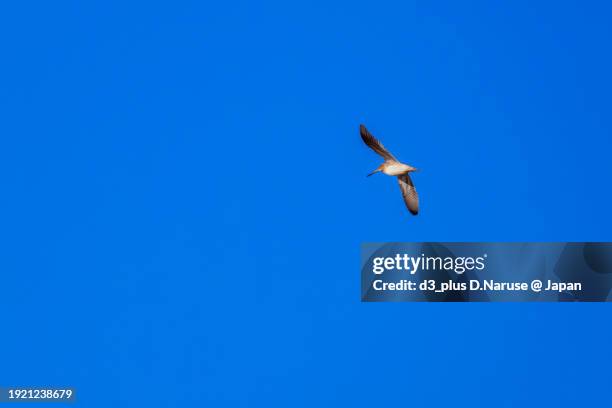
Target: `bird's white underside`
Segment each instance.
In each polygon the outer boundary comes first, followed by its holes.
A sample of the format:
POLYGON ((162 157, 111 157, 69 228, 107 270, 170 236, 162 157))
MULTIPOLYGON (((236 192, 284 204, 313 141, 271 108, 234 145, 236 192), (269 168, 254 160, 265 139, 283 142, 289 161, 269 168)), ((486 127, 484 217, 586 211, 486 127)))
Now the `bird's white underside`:
POLYGON ((408 173, 409 171, 413 169, 412 167, 398 162, 386 162, 383 166, 382 171, 385 175, 396 176, 408 173))

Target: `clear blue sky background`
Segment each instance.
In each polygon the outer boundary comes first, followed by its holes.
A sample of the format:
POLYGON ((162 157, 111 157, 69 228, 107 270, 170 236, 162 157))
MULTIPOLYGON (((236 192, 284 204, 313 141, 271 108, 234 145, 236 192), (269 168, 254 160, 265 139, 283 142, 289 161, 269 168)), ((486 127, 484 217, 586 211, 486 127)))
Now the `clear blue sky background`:
POLYGON ((600 304, 361 304, 359 291, 359 243, 367 241, 520 241, 611 240, 610 189, 612 62, 610 54, 612 9, 604 2, 364 2, 358 1, 172 2, 73 2, 3 3, 0 14, 2 60, 0 174, 2 184, 0 385, 71 385, 78 388, 80 407, 165 407, 468 406, 586 406, 609 402, 609 370, 612 360, 609 306, 600 304), (383 176, 364 178, 380 160, 362 144, 357 131, 362 121, 400 158, 423 170, 414 176, 423 209, 417 218, 408 215, 394 180, 383 176))

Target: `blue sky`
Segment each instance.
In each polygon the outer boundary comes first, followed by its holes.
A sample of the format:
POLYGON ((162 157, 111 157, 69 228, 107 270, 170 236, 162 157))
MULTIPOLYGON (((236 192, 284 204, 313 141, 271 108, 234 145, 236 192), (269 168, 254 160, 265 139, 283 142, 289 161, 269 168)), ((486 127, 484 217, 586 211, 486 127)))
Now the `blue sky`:
POLYGON ((0 166, 2 177, 2 307, 4 315, 0 385, 71 385, 78 388, 80 406, 428 406, 592 406, 608 398, 606 368, 611 364, 609 312, 607 305, 523 304, 361 304, 359 300, 359 243, 375 241, 610 241, 610 122, 612 11, 604 2, 393 2, 116 2, 25 2, 1 7, 3 72, 0 166), (401 159, 422 170, 413 177, 421 198, 421 215, 412 218, 406 211, 395 180, 382 176, 366 178, 380 160, 360 142, 358 124, 363 123, 401 159))

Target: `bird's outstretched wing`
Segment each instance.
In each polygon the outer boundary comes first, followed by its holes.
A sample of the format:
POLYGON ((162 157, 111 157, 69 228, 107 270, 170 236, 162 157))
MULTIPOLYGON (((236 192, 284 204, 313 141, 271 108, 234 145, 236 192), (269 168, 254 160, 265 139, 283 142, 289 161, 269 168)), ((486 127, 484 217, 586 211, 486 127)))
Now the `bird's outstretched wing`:
POLYGON ((360 134, 364 142, 373 150, 380 155, 386 160, 398 161, 373 135, 369 132, 363 124, 360 127, 360 134))
POLYGON ((398 180, 399 184, 402 194, 403 198, 408 209, 413 215, 417 215, 419 208, 419 202, 418 195, 414 186, 413 182, 408 174, 403 174, 405 175, 398 176, 398 180))

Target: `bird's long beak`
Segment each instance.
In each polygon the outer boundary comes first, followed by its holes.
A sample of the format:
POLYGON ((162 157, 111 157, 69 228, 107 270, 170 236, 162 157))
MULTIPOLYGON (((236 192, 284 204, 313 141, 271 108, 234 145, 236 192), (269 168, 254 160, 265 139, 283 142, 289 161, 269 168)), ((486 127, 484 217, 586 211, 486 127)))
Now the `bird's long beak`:
POLYGON ((381 170, 376 170, 366 176, 367 177, 369 177, 374 174, 380 171, 381 170))

